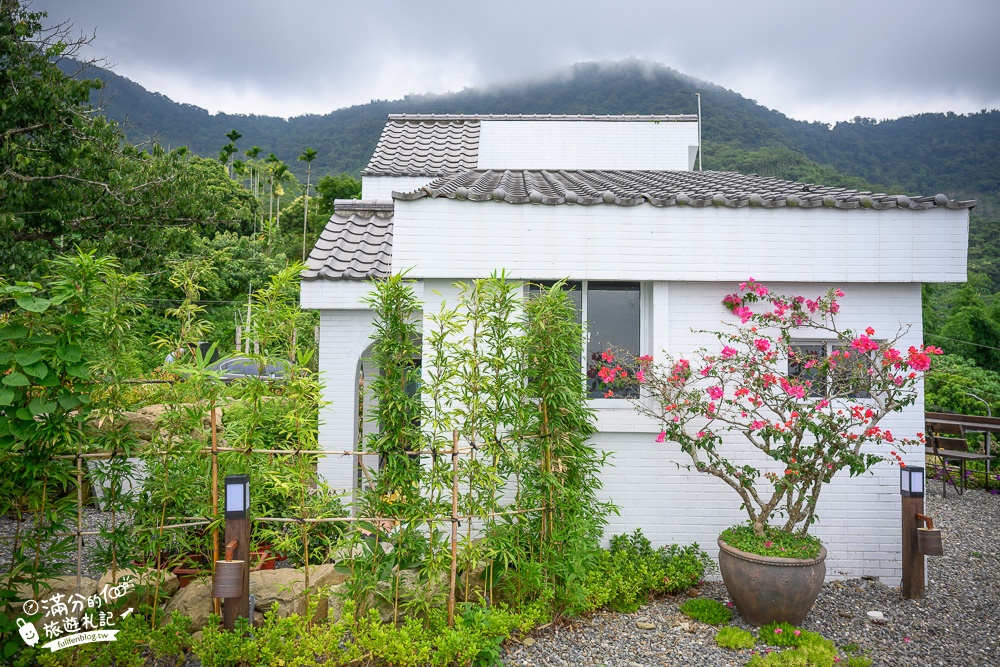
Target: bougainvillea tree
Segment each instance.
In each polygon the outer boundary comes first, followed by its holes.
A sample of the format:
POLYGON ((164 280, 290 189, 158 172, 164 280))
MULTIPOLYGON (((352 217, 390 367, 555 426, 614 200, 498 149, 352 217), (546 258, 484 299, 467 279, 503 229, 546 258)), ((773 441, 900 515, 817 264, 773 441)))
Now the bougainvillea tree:
POLYGON ((782 519, 781 531, 805 535, 816 518, 816 504, 823 486, 845 468, 853 477, 888 459, 905 467, 900 451, 924 439, 919 432, 904 438, 879 425, 886 416, 915 402, 921 374, 929 368, 931 356, 942 352, 931 346, 896 349, 904 331, 884 340, 871 326, 861 332, 837 327, 836 318, 844 292, 834 288, 815 299, 772 294, 765 285, 750 279, 722 301, 739 322, 713 332, 721 347, 713 351, 701 350, 691 358, 671 357, 655 361, 650 356, 621 360, 608 350, 600 378, 610 387, 621 386, 625 367, 635 370, 626 380, 643 385, 643 398, 632 401, 638 410, 663 424, 657 442, 674 441, 691 457, 694 468, 721 479, 739 495, 756 535, 762 535, 773 519, 782 519))

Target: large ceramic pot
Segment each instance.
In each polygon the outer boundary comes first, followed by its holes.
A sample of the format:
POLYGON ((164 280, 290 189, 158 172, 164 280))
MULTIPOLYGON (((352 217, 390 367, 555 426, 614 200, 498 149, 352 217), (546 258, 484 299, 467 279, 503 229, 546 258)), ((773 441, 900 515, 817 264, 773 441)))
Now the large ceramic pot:
POLYGON ((719 565, 724 582, 741 617, 751 625, 759 626, 776 621, 784 621, 794 625, 800 625, 811 609, 824 583, 826 570, 825 561, 828 552, 823 546, 818 557, 810 560, 759 556, 739 550, 719 539, 719 565))

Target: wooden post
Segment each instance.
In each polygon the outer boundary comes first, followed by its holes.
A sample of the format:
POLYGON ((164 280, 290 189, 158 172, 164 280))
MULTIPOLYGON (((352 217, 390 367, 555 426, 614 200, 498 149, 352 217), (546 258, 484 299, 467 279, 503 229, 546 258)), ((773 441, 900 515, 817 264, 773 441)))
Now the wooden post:
POLYGON ((924 499, 922 495, 918 497, 901 496, 902 516, 902 574, 901 591, 903 599, 921 599, 925 597, 925 558, 918 550, 918 528, 920 523, 917 518, 917 514, 924 514, 924 499))
POLYGON ((223 623, 226 630, 233 631, 237 617, 249 618, 249 518, 228 518, 226 522, 224 540, 226 544, 235 539, 238 543, 233 556, 233 560, 240 560, 244 561, 243 574, 243 593, 237 598, 226 598, 223 607, 223 623))
POLYGON ((456 429, 453 433, 453 445, 452 454, 453 470, 452 493, 451 538, 451 558, 450 581, 448 604, 448 623, 450 627, 454 626, 454 616, 456 601, 457 555, 458 521, 458 433, 456 429))

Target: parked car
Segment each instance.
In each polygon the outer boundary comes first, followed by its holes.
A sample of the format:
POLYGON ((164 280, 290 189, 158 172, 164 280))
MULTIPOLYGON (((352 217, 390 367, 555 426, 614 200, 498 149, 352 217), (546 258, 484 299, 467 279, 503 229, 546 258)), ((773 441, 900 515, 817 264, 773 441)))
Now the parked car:
POLYGON ((257 359, 245 356, 235 356, 218 361, 208 366, 208 370, 220 372, 220 378, 225 382, 230 382, 241 379, 258 377, 264 379, 279 381, 285 380, 290 372, 288 363, 283 361, 269 361, 262 367, 257 359))

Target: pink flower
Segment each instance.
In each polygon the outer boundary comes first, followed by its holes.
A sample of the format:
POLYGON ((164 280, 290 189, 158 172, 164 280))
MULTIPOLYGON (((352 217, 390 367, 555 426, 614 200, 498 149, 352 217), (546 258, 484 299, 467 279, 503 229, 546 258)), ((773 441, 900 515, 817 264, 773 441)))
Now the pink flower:
POLYGON ((638 382, 641 384, 645 382, 644 370, 640 369, 640 370, 636 372, 635 376, 638 382))
POLYGON ((765 426, 765 422, 760 420, 756 420, 751 423, 750 428, 752 430, 759 430, 765 426))
POLYGON ((716 401, 722 398, 724 394, 724 390, 722 386, 715 386, 709 387, 706 391, 712 400, 716 401))
POLYGON ((839 297, 844 297, 844 292, 840 289, 836 289, 835 292, 836 296, 839 297))
POLYGON ((601 353, 602 360, 606 362, 610 362, 614 360, 614 354, 609 350, 603 351, 601 353))
POLYGON ((744 324, 752 318, 753 313, 750 309, 743 306, 737 306, 733 308, 733 314, 739 317, 742 323, 744 324))
POLYGON ((911 638, 909 637, 904 637, 903 640, 904 643, 909 643, 911 642, 911 638))
POLYGON ((929 355, 913 346, 910 346, 908 353, 908 361, 910 368, 916 371, 925 371, 929 369, 930 363, 929 355))
POLYGON ((729 346, 724 346, 721 352, 722 359, 729 359, 738 354, 737 350, 729 346))
POLYGON ((867 335, 870 336, 874 335, 875 331, 872 327, 868 326, 865 331, 867 335))
MULTIPOLYGON (((870 339, 868 335, 863 334, 850 343, 852 347, 859 352, 863 353, 875 351, 879 348, 878 344, 870 339)), ((870 326, 868 330, 871 330, 870 326)))
POLYGON ((765 338, 760 338, 754 340, 755 347, 761 352, 767 352, 770 348, 770 341, 765 338))
MULTIPOLYGON (((840 307, 838 303, 834 300, 830 302, 830 307, 829 309, 831 313, 835 314, 839 312, 840 307)), ((842 292, 837 295, 842 297, 842 292)))
POLYGON ((663 443, 665 440, 665 434, 666 436, 665 430, 661 430, 661 431, 656 438, 656 442, 659 443, 663 443))
POLYGON ((797 629, 793 631, 794 636, 796 636, 797 637, 801 635, 801 631, 797 629))
MULTIPOLYGON (((779 635, 783 633, 783 629, 779 627, 774 629, 774 634, 779 635)), ((768 547, 769 545, 771 543, 768 543, 768 547)))
MULTIPOLYGON (((771 548, 773 546, 773 542, 769 541, 765 543, 765 547, 767 548, 771 548)), ((776 631, 777 634, 780 634, 781 631, 779 627, 776 631)))

